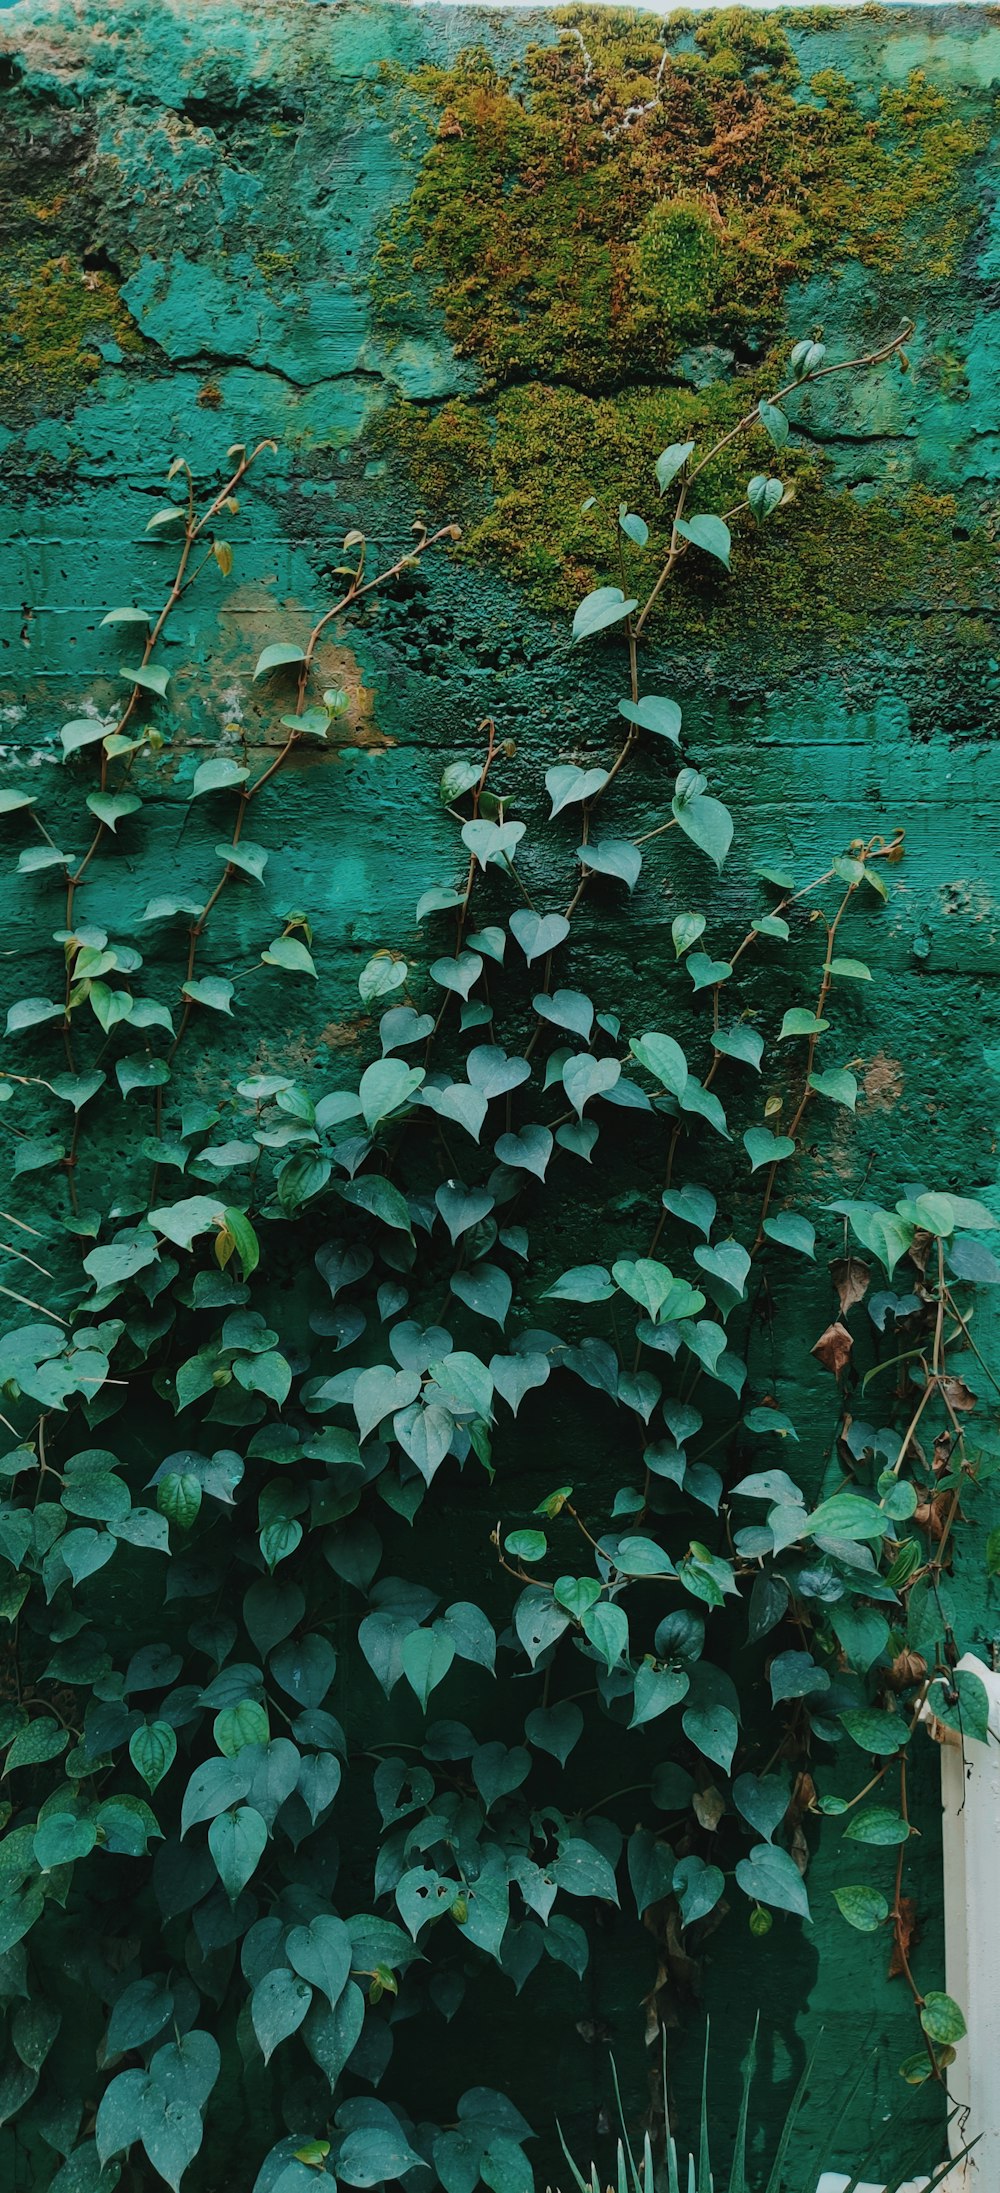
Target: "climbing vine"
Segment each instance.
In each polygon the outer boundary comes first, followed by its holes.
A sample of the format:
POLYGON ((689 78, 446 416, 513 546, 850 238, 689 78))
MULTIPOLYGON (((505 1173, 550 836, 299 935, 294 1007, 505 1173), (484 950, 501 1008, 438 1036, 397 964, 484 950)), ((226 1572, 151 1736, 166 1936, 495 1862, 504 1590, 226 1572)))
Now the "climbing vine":
MULTIPOLYGON (((725 1915, 757 1935, 810 1916, 807 1827, 815 1814, 845 1818, 842 1918, 892 1953, 918 2014, 906 2077, 942 2079, 964 2027, 960 2005, 914 1978, 906 1763, 922 1719, 984 1737, 986 1692, 957 1662, 946 1575, 963 1492, 999 1451, 971 1422, 986 1369, 976 1334, 977 1287, 1000 1280, 979 1199, 912 1181, 822 1207, 810 1193, 808 1128, 818 1106, 851 1120, 859 1089, 837 1001, 871 979, 857 951, 903 853, 903 833, 860 834, 811 877, 760 870, 760 909, 734 938, 711 906, 674 914, 660 1028, 585 990, 574 928, 586 898, 619 925, 641 870, 684 844, 710 878, 731 851, 734 815, 685 753, 681 707, 644 669, 660 601, 685 557, 729 567, 735 529, 780 524, 785 482, 758 470, 724 512, 699 508, 699 482, 720 451, 679 442, 651 461, 650 490, 670 512, 667 553, 652 564, 648 520, 625 504, 607 515, 615 576, 579 602, 571 641, 620 650, 623 692, 605 760, 556 760, 546 771, 551 847, 542 863, 507 784, 513 735, 491 717, 444 770, 440 796, 455 825, 455 871, 415 907, 416 945, 388 940, 361 969, 362 1043, 325 1072, 261 1064, 246 978, 212 956, 219 900, 263 887, 279 774, 304 743, 329 741, 347 696, 323 681, 323 641, 455 538, 417 522, 407 551, 376 570, 362 534, 346 535, 341 590, 302 642, 275 634, 253 673, 274 701, 274 752, 262 767, 230 735, 193 773, 189 797, 225 819, 213 865, 148 903, 134 944, 87 917, 87 885, 140 855, 143 801, 168 755, 156 710, 169 691, 157 644, 191 589, 234 565, 223 529, 267 447, 230 450, 228 478, 203 504, 183 458, 149 531, 173 560, 160 608, 112 607, 103 624, 127 640, 123 705, 108 718, 87 705, 57 735, 88 833, 72 853, 53 840, 41 790, 3 790, 0 811, 27 832, 17 869, 53 893, 58 980, 10 1005, 3 1113, 18 1192, 7 1198, 0 1603, 6 1629, 0 1975, 6 2037, 0 2096, 56 2193, 222 2181, 216 2110, 246 2082, 260 2133, 256 2193, 305 2193, 319 2179, 523 2193, 530 2127, 507 2095, 475 2086, 441 2128, 384 2099, 398 2014, 456 2014, 477 1959, 493 1960, 519 1991, 545 1957, 584 1973, 595 1910, 630 1903, 660 1952, 648 2005, 655 2030, 677 1941, 691 1959, 725 1915), (754 1333, 818 1249, 803 1202, 844 1228, 812 1377, 831 1396, 828 1453, 796 1464, 796 1414, 755 1367, 754 1333), (667 757, 670 811, 638 831, 629 813, 630 763, 650 748, 667 757), (450 1504, 498 1517, 459 1592, 441 1542, 450 1504), (340 1882, 335 1827, 345 1787, 381 1824, 340 1882), (213 1031, 233 1020, 246 1056, 235 1082, 218 1067, 213 1031), (587 1445, 611 1443, 621 1483, 595 1494, 587 1445), (523 1506, 517 1444, 531 1420, 544 1427, 523 1506), (621 1787, 595 1795, 588 1759, 621 1763, 621 1787), (858 1767, 856 1796, 833 1790, 835 1747, 858 1767), (591 1260, 563 1266, 566 1210, 591 1260), (755 960, 768 970, 762 1011, 740 985, 755 960), (885 1850, 884 1886, 854 1859, 885 1850)), ((782 450, 798 390, 832 374, 905 368, 906 330, 865 357, 831 363, 818 339, 795 345, 787 385, 725 432, 726 447, 782 450)), ((316 976, 311 915, 295 908, 260 929, 254 974, 291 1000, 316 976)))

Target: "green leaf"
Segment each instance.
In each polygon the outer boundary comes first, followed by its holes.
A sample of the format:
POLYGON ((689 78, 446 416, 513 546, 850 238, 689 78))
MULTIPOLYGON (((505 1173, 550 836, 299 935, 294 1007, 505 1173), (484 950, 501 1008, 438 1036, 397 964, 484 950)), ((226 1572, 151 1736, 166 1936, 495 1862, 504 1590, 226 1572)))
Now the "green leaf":
POLYGON ((664 737, 675 743, 679 740, 682 724, 682 713, 680 707, 672 698, 661 695, 644 695, 638 701, 626 700, 618 702, 618 712, 626 721, 655 735, 664 737))
POLYGON ((39 1825, 34 1837, 33 1848, 35 1859, 43 1872, 87 1856, 97 1841, 97 1830, 93 1820, 81 1818, 67 1812, 48 1812, 39 1825))
POLYGON ((787 443, 790 429, 787 417, 781 409, 767 399, 761 399, 758 406, 758 416, 773 445, 780 449, 787 443))
POLYGON ((751 1171, 756 1172, 764 1166, 780 1162, 795 1154, 795 1141, 787 1136, 775 1136, 768 1128, 756 1127, 746 1130, 743 1136, 743 1142, 751 1161, 751 1171))
POLYGON ((817 1093, 824 1095, 854 1112, 858 1093, 858 1084, 855 1076, 846 1069, 833 1069, 820 1073, 812 1073, 809 1077, 809 1087, 817 1093))
POLYGON ((845 1492, 833 1496, 824 1502, 803 1521, 801 1536, 822 1536, 850 1541, 881 1540, 888 1528, 888 1519, 880 1507, 860 1494, 845 1492))
POLYGON ((820 1034, 829 1026, 829 1022, 816 1016, 811 1010, 802 1008, 791 1008, 785 1011, 778 1039, 779 1041, 802 1036, 810 1037, 820 1034))
POLYGON ((95 792, 88 795, 86 805, 102 824, 114 833, 118 822, 140 809, 143 803, 136 793, 123 792, 117 793, 95 792))
POLYGON ((235 788, 244 782, 250 774, 249 769, 228 756, 217 756, 202 762, 195 772, 189 799, 193 800, 207 794, 235 788))
POLYGON ((231 1904, 235 1903, 256 1870, 267 1844, 268 1832, 265 1821, 254 1807, 245 1806, 224 1812, 211 1821, 208 1832, 208 1845, 221 1882, 231 1904))
POLYGON ((827 972, 838 977, 870 981, 872 977, 870 968, 858 960, 850 958, 836 958, 829 962, 827 972))
POLYGON ((111 609, 100 621, 100 628, 112 626, 148 626, 151 620, 148 612, 132 605, 111 609))
POLYGON ((214 851, 229 867, 238 869, 258 881, 263 881, 263 872, 269 857, 268 850, 256 843, 244 838, 237 844, 215 844, 214 851))
POLYGON ((677 521, 676 530, 681 537, 722 563, 728 571, 730 565, 731 537, 729 527, 723 519, 714 514, 696 513, 691 518, 677 521))
POLYGON ((563 1073, 563 1084, 567 1097, 580 1118, 586 1105, 593 1098, 603 1095, 616 1086, 620 1078, 621 1068, 618 1060, 609 1058, 598 1059, 585 1052, 567 1059, 563 1073))
POLYGON ((253 683, 266 677, 276 669, 305 662, 305 651, 295 643, 275 642, 265 647, 258 657, 253 675, 253 683))
POLYGON ((300 2026, 313 2001, 312 1990, 308 1983, 285 1966, 279 1965, 265 1972, 255 1985, 250 2004, 252 2024, 266 2064, 282 2041, 291 2036, 300 2026))
POLYGON ((687 1060, 679 1044, 668 1035, 652 1031, 630 1041, 630 1050, 639 1063, 651 1073, 671 1095, 679 1098, 685 1089, 690 1078, 687 1060))
POLYGON ((677 1865, 674 1875, 674 1891, 678 1895, 682 1925, 689 1926, 712 1911, 718 1903, 725 1889, 725 1877, 719 1868, 704 1861, 698 1856, 693 1855, 684 1858, 677 1865))
POLYGON ((234 986, 231 981, 217 976, 206 976, 187 980, 182 985, 182 994, 193 1002, 215 1011, 231 1015, 234 986))
POLYGON ((482 775, 482 763, 473 761, 457 761, 447 765, 440 779, 439 794, 443 805, 452 805, 478 784, 482 775))
POLYGON ((578 848, 576 857, 584 867, 595 873, 609 875, 624 882, 631 892, 642 869, 642 853, 632 841, 625 839, 599 839, 592 840, 578 848))
POLYGON ((924 1996, 920 2014, 920 2021, 924 2031, 937 2046, 952 2047, 965 2037, 967 2030, 965 2018, 959 2006, 950 1995, 940 1991, 930 1991, 924 1996))
POLYGON ((544 1533, 537 1530, 524 1529, 508 1533, 504 1540, 505 1551, 517 1559, 534 1562, 544 1558, 547 1551, 547 1540, 544 1533))
POLYGON ((190 1530, 197 1518, 202 1503, 202 1489, 200 1481, 193 1473, 171 1471, 162 1477, 157 1486, 157 1507, 161 1513, 183 1531, 190 1530))
POLYGON ((406 961, 392 957, 386 953, 375 954, 368 962, 359 977, 358 987, 364 1005, 371 1005, 381 997, 389 995, 406 983, 408 970, 406 961))
POLYGON ((398 1058, 388 1057, 374 1063, 362 1074, 359 1091, 362 1112, 370 1132, 374 1132, 380 1124, 407 1103, 420 1087, 426 1076, 423 1068, 411 1068, 398 1058))
POLYGON ((586 770, 570 765, 557 765, 546 770, 545 783, 552 803, 549 820, 553 819, 569 805, 587 801, 594 797, 608 781, 608 772, 600 768, 586 770))
POLYGON ((659 454, 654 469, 655 477, 662 496, 673 480, 694 452, 696 444, 692 441, 671 445, 659 454))
POLYGON ((185 511, 182 505, 168 505, 157 511, 147 522, 145 531, 154 535, 171 534, 176 530, 180 530, 185 525, 185 511))
POLYGON ((261 952, 261 959, 263 963, 281 968, 285 971, 305 974, 316 978, 316 968, 310 952, 300 939, 290 936, 282 936, 273 940, 268 948, 261 952))
POLYGON ((783 1212, 764 1218, 763 1231, 767 1237, 784 1246, 812 1260, 815 1255, 815 1228, 801 1215, 790 1212, 783 1212))
POLYGON ((36 803, 36 796, 12 789, 0 790, 0 816, 16 811, 30 809, 36 803))
POLYGON ((622 1606, 606 1601, 600 1601, 584 1611, 581 1617, 581 1625, 586 1636, 601 1656, 610 1673, 627 1655, 629 1647, 629 1628, 627 1614, 622 1606))
POLYGON ((626 599, 620 587, 605 586, 592 591, 578 606, 573 619, 572 639, 575 643, 604 629, 627 616, 638 606, 637 599, 626 599))
POLYGON ((544 1290, 545 1297, 588 1303, 610 1300, 616 1291, 606 1267, 598 1265, 577 1266, 562 1274, 552 1286, 544 1290))
POLYGON ((17 1734, 7 1753, 4 1772, 9 1773, 17 1768, 37 1766, 57 1757, 65 1750, 69 1740, 68 1732, 49 1716, 31 1722, 17 1734))
POLYGON ((732 818, 725 806, 715 798, 700 793, 683 798, 674 797, 671 804, 674 818, 693 844, 710 858, 716 867, 721 870, 732 842, 734 832, 732 818))
POLYGON ((847 1733, 864 1752, 883 1757, 890 1757, 903 1748, 909 1739, 909 1728, 901 1715, 874 1708, 859 1708, 842 1712, 839 1717, 847 1733))
POLYGON ((781 504, 784 494, 784 484, 779 478, 765 475, 755 475, 750 479, 747 489, 747 498, 752 513, 759 523, 763 523, 781 504))
POLYGON ((109 726, 102 721, 90 717, 81 719, 74 719, 63 726, 60 733, 60 737, 65 757, 85 746, 104 739, 108 732, 109 726))
POLYGON ((738 1862, 735 1871, 737 1883, 752 1900, 808 1919, 811 1915, 804 1880, 790 1855, 778 1846, 768 1842, 755 1846, 747 1858, 738 1862))
POLYGON ((404 1639, 401 1653, 403 1674, 425 1712, 432 1692, 447 1675, 455 1655, 455 1647, 447 1633, 436 1628, 415 1629, 404 1639))
POLYGON ((415 2167, 424 2167, 424 2159, 408 2145, 401 2127, 377 2123, 349 2132, 340 2147, 337 2162, 337 2178, 351 2187, 368 2188, 402 2178, 415 2167))
POLYGON ((6 1023, 6 1034, 11 1035, 54 1019, 62 1020, 65 1016, 65 1005, 56 1003, 46 998, 27 998, 18 1001, 9 1008, 6 1023))
POLYGON ((179 1248, 190 1250, 196 1237, 215 1228, 221 1217, 219 1203, 205 1196, 191 1196, 149 1212, 149 1224, 179 1248))
POLYGON ((739 1727, 735 1716, 730 1709, 716 1702, 704 1705, 687 1707, 682 1717, 684 1731, 701 1755, 722 1767, 724 1772, 729 1773, 739 1735, 739 1727))
POLYGON ((163 697, 166 693, 169 682, 169 673, 164 668, 150 664, 143 665, 122 665, 118 674, 129 684, 150 692, 159 697, 163 697))
POLYGON ((886 1898, 878 1891, 868 1886, 850 1885, 832 1890, 833 1897, 842 1915, 852 1927, 859 1931, 869 1933, 876 1932, 887 1919, 889 1907, 886 1898))
POLYGON ((216 1716, 213 1726, 213 1736, 221 1754, 226 1757, 234 1757, 248 1745, 266 1744, 270 1737, 270 1726, 266 1709, 256 1700, 247 1698, 234 1705, 223 1708, 216 1716))
POLYGON ((900 1815, 885 1807, 871 1807, 853 1816, 844 1832, 845 1838, 877 1847, 897 1846, 908 1841, 912 1832, 908 1822, 900 1815))
POLYGON ((706 918, 701 914, 685 913, 674 917, 671 926, 671 933, 676 958, 680 958, 696 944, 706 929, 706 918))
POLYGON ((152 1793, 168 1772, 176 1756, 177 1740, 173 1726, 163 1721, 154 1721, 135 1731, 129 1740, 129 1756, 137 1772, 152 1793))

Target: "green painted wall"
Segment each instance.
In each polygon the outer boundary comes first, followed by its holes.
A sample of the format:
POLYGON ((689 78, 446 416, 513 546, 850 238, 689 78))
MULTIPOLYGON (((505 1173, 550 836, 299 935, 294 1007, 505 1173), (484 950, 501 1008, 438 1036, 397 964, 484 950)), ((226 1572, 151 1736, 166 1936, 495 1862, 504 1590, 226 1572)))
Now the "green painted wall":
MULTIPOLYGON (((328 599, 343 532, 355 526, 398 553, 414 511, 465 525, 466 541, 327 649, 330 677, 355 695, 340 746, 296 760, 269 815, 268 905, 308 907, 316 929, 317 992, 259 983, 259 1058, 322 1065, 359 1036, 356 975, 372 948, 411 941, 418 890, 452 874, 453 830, 437 809, 436 776, 488 712, 517 744, 516 776, 530 799, 552 759, 604 754, 618 675, 607 653, 570 657, 566 606, 603 567, 597 534, 577 506, 591 488, 624 482, 642 510, 656 450, 719 419, 770 381, 772 348, 822 322, 831 356, 866 348, 913 316, 912 370, 802 400, 787 459, 798 501, 767 541, 741 554, 733 581, 695 578, 654 634, 653 654, 683 701, 690 743, 739 817, 720 919, 737 925, 761 859, 811 873, 855 833, 906 827, 907 857, 863 946, 879 977, 878 1002, 847 1007, 867 1092, 854 1134, 833 1133, 818 1150, 815 1199, 915 1177, 972 1192, 994 1182, 993 1095, 981 1049, 997 1039, 996 762, 1000 313, 994 179, 1000 30, 990 11, 944 8, 674 20, 669 80, 681 123, 665 154, 625 109, 658 96, 656 18, 325 4, 21 0, 4 20, 2 121, 2 738, 11 783, 35 771, 58 814, 57 728, 86 698, 109 699, 117 654, 101 613, 153 585, 158 554, 143 533, 177 449, 208 483, 230 442, 276 437, 233 522, 234 582, 204 589, 172 629, 173 739, 144 817, 142 857, 94 865, 87 914, 128 924, 219 832, 184 804, 195 767, 226 721, 273 738, 273 712, 248 677, 258 647, 277 630, 300 637, 328 599), (749 84, 759 93, 750 143, 727 136, 749 84)), ((582 2133, 607 2085, 603 2040, 638 2065, 639 2000, 653 1981, 653 1948, 624 1922, 602 1937, 583 1991, 565 1975, 532 1980, 515 2008, 505 1982, 479 1977, 444 2058, 435 2029, 401 2027, 391 2076, 402 2098, 443 2114, 483 2061, 540 2128, 558 2111, 582 2133)), ((833 2043, 812 2120, 863 2041, 878 2051, 862 2114, 876 2128, 911 2040, 909 2002, 835 1917, 752 1941, 736 1912, 704 1946, 702 1984, 726 2063, 740 2055, 754 1999, 775 2023, 772 2106, 776 2111, 820 2023, 833 2043)), ((584 915, 579 971, 652 1007, 662 1000, 672 883, 651 863, 635 895, 623 964, 605 916, 584 915)), ((828 1295, 788 1288, 753 1366, 812 1422, 820 1475, 830 1425, 805 1377, 828 1295)), ((988 1653, 1000 1620, 983 1568, 986 1497, 974 1497, 955 1558, 959 1643, 988 1653)), ((921 1970, 941 1976, 935 1756, 927 1745, 919 1775, 921 1970)), ((608 1481, 591 1422, 562 1403, 556 1422, 502 1456, 506 1507, 529 1506, 548 1437, 589 1441, 583 1472, 608 1481)), ((220 973, 252 963, 259 948, 260 899, 234 890, 205 958, 220 973)), ((9 995, 47 988, 44 880, 36 927, 4 925, 9 995)), ((452 1565, 481 1567, 496 1496, 468 1485, 452 1565)), ((819 1835, 809 1877, 816 1910, 835 1874, 837 1836, 819 1835)), ((677 2091, 689 2105, 695 2068, 680 2038, 677 2091)), ((657 771, 650 763, 637 800, 655 814, 657 771)))

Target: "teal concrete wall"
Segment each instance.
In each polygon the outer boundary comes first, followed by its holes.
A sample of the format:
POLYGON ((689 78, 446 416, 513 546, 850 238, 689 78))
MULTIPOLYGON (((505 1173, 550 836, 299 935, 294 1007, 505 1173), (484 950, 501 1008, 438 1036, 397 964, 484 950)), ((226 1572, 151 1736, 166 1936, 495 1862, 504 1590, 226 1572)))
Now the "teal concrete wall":
MULTIPOLYGON (((917 323, 908 378, 866 377, 842 399, 812 397, 792 437, 804 488, 781 544, 750 553, 732 581, 696 586, 655 633, 652 652, 683 700, 690 743, 739 819, 719 920, 737 928, 760 860, 811 873, 853 835, 906 827, 906 860, 863 940, 879 996, 849 1009, 866 1095, 853 1133, 831 1132, 818 1147, 814 1199, 915 1178, 976 1193, 995 1181, 994 1097, 981 1052, 997 1040, 996 761, 1000 309, 994 185, 1000 27, 976 9, 881 9, 784 19, 801 87, 832 68, 845 79, 862 127, 878 127, 880 94, 920 95, 915 121, 894 123, 911 170, 941 125, 953 131, 882 253, 827 225, 813 253, 782 268, 760 329, 727 329, 726 310, 667 356, 608 334, 608 362, 537 361, 530 311, 503 343, 457 320, 429 231, 405 227, 440 124, 443 93, 417 71, 450 70, 467 47, 482 47, 531 101, 525 53, 560 39, 560 19, 542 12, 203 0, 19 3, 3 26, 3 472, 0 716, 7 781, 44 783, 50 828, 60 814, 57 727, 86 700, 109 701, 117 656, 101 614, 155 586, 160 554, 143 531, 179 449, 207 486, 232 441, 277 440, 240 500, 233 581, 204 584, 170 631, 171 741, 145 809, 141 860, 94 864, 87 917, 127 925, 216 841, 218 824, 184 804, 195 768, 229 721, 262 747, 274 736, 272 707, 249 682, 257 649, 277 631, 300 639, 327 602, 344 531, 361 526, 385 560, 402 550, 415 509, 435 523, 461 516, 468 541, 328 645, 325 666, 354 696, 337 746, 296 758, 267 814, 269 908, 309 908, 320 979, 315 993, 260 981, 254 1021, 259 1058, 324 1066, 358 1030, 357 971, 374 948, 412 944, 418 890, 452 873, 455 833, 437 806, 437 775, 488 713, 517 744, 515 778, 529 802, 553 758, 604 748, 618 674, 604 655, 570 656, 566 608, 597 553, 575 541, 561 504, 547 527, 529 507, 531 434, 545 450, 546 389, 559 391, 546 462, 584 495, 588 461, 647 465, 702 392, 752 372, 772 342, 822 323, 831 356, 867 347, 910 315, 917 323)), ((445 2056, 430 2027, 400 2028, 392 2077, 402 2098, 442 2114, 483 2063, 541 2129, 559 2112, 586 2139, 610 2037, 639 2094, 640 2000, 655 1978, 653 1945, 624 1923, 601 1937, 584 1987, 550 1971, 517 2001, 499 1978, 478 1974, 445 2056)), ((816 1925, 780 1921, 766 1942, 751 1941, 736 1913, 702 1946, 700 1992, 713 2010, 721 2063, 741 2056, 752 2001, 773 2021, 770 2109, 776 2113, 819 2026, 831 2037, 811 2126, 863 2042, 878 2052, 859 2112, 873 2130, 898 2088, 894 2065, 912 2046, 909 1998, 828 1909, 838 1839, 823 1831, 809 1869, 816 1925)), ((669 894, 653 872, 637 889, 623 965, 605 919, 584 914, 579 972, 653 1010, 662 997, 669 894)), ((815 1427, 818 1476, 830 1427, 809 1380, 807 1347, 831 1300, 823 1279, 788 1289, 754 1366, 815 1427)), ((1000 1620, 982 1556, 990 1502, 975 1494, 956 1550, 953 1603, 960 1644, 989 1654, 1000 1620)), ((941 1981, 936 1758, 927 1745, 918 1776, 920 1971, 941 1981)), ((39 879, 35 927, 7 900, 4 979, 14 997, 48 988, 49 902, 39 879)), ((206 968, 227 973, 257 958, 261 899, 232 891, 205 954, 206 968)), ((452 1566, 481 1568, 496 1498, 466 1486, 452 1566)), ((507 1507, 531 1506, 545 1426, 503 1455, 507 1507)), ((696 2069, 682 2029, 675 2054, 679 2102, 689 2109, 696 2069)), ((555 1431, 575 1441, 591 1427, 564 1409, 555 1431)), ((585 1463, 594 1485, 608 1480, 599 1440, 585 1463)), ((933 2093, 913 2100, 913 2122, 937 2118, 933 2093)), ((855 148, 844 189, 865 194, 855 148)), ((655 814, 655 770, 637 793, 655 814)))

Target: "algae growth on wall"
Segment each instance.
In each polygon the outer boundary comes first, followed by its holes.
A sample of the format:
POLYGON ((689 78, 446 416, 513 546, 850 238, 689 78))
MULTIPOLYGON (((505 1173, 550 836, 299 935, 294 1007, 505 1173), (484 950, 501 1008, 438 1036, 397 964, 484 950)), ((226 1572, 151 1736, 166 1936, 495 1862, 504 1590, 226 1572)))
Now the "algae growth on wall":
MULTIPOLYGON (((171 735, 145 799, 142 859, 94 866, 86 916, 140 933, 145 905, 219 829, 187 796, 220 727, 263 754, 276 729, 251 667, 277 627, 301 639, 329 600, 346 532, 360 527, 387 561, 405 549, 413 517, 462 523, 462 541, 329 643, 323 666, 350 698, 334 744, 300 754, 285 778, 265 901, 278 917, 308 909, 320 981, 308 992, 264 981, 255 1008, 256 1064, 314 1070, 365 1042, 357 973, 374 949, 412 946, 418 893, 452 873, 453 832, 436 796, 441 768, 495 718, 528 812, 550 763, 603 761, 621 676, 608 649, 571 654, 568 618, 582 590, 617 577, 597 506, 626 500, 663 540, 652 462, 663 446, 723 431, 780 382, 791 341, 820 330, 831 357, 868 353, 912 319, 908 369, 802 392, 780 465, 795 494, 768 530, 741 538, 731 577, 692 559, 651 637, 655 666, 683 702, 687 749, 740 819, 722 908, 734 927, 757 901, 759 864, 810 873, 855 836, 906 829, 906 856, 864 943, 880 996, 844 1008, 863 1091, 856 1127, 816 1128, 814 1212, 830 1255, 841 1233, 823 1205, 871 1185, 889 1200, 900 1182, 992 1187, 996 1096, 982 1054, 997 1042, 995 864, 1000 312, 994 186, 1000 31, 988 11, 897 9, 706 17, 311 4, 311 0, 50 5, 19 3, 4 22, 2 392, 3 533, 2 706, 7 782, 60 796, 58 725, 113 693, 119 645, 101 615, 156 583, 148 524, 177 451, 213 486, 229 445, 273 436, 278 449, 240 493, 233 581, 195 595, 168 639, 171 735)), ((423 2020, 397 2025, 391 2077, 402 2100, 445 2113, 490 2042, 493 2074, 536 2124, 591 2125, 610 2038, 623 2067, 636 2057, 643 2001, 662 1981, 679 2027, 675 2076, 684 2109, 697 2077, 683 2040, 686 2005, 707 1999, 726 2056, 743 2052, 747 2002, 766 2001, 775 2114, 821 2023, 846 2057, 865 2042, 878 2052, 863 2109, 876 2128, 908 2045, 909 1998, 858 1949, 833 1907, 834 1837, 809 1827, 812 1927, 785 1918, 762 1940, 733 1912, 699 1946, 696 1972, 677 1943, 608 1919, 582 1984, 552 1963, 515 1999, 507 1980, 474 1968, 445 2065, 423 2020)), ((625 946, 589 906, 581 918, 577 968, 656 1019, 673 976, 669 927, 693 872, 649 861, 637 886, 625 946)), ((806 1373, 830 1293, 787 1280, 777 1316, 754 1333, 754 1376, 799 1409, 819 1483, 831 1432, 806 1373)), ((948 1588, 957 1644, 989 1656, 1000 1622, 985 1567, 989 1491, 971 1494, 948 1588)), ((916 1794, 918 1964, 941 1965, 936 1760, 927 1744, 916 1794)), ((528 1509, 552 1426, 523 1421, 498 1458, 506 1509, 528 1509)), ((451 1584, 485 1560, 497 1499, 487 1483, 466 1492, 448 1558, 451 1584)), ((9 996, 43 989, 42 950, 56 921, 40 875, 36 931, 8 922, 9 996)), ((260 905, 246 892, 228 900, 207 956, 220 975, 255 957, 260 905)), ((566 1403, 555 1423, 583 1483, 614 1483, 604 1431, 566 1403)), ((366 1669, 342 1675, 344 1725, 359 1744, 380 1705, 366 1669)), ((736 501, 744 474, 722 458, 704 483, 714 509, 736 501)), ((639 765, 637 805, 655 820, 665 775, 654 755, 639 765)), ((12 2183, 35 2184, 38 2159, 6 2131, 12 2183)), ((215 1093, 194 1050, 185 1069, 193 1098, 215 1093)), ((357 1824, 339 1823, 348 1866, 363 1868, 357 1824)), ((568 1200, 562 1262, 583 1253, 568 1200)), ((937 2121, 935 2094, 922 2089, 911 2115, 937 2121)), ((607 1209, 633 1191, 612 1164, 607 1209)), ((841 2074, 818 2078, 814 2122, 841 2074)))

